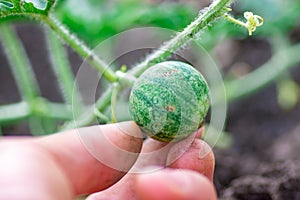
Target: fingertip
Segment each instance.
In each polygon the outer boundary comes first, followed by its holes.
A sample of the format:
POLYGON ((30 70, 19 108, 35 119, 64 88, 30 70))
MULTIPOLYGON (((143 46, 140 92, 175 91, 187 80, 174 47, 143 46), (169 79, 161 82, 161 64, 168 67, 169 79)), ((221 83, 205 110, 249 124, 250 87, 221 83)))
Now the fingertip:
POLYGON ((152 173, 144 174, 137 176, 136 181, 137 194, 141 200, 163 200, 167 199, 178 200, 182 200, 186 199, 193 200, 216 200, 217 198, 216 192, 212 183, 204 176, 194 171, 188 170, 176 169, 165 169, 160 171, 152 173))

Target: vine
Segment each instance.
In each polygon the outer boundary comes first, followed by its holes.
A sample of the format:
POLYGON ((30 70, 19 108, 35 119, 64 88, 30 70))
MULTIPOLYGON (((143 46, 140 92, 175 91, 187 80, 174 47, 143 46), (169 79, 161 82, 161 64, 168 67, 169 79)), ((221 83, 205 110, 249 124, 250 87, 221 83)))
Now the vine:
MULTIPOLYGON (((158 49, 145 58, 143 62, 139 63, 126 73, 131 77, 137 77, 145 71, 149 67, 168 58, 169 56, 195 36, 219 18, 220 18, 228 11, 227 7, 233 0, 216 0, 208 7, 200 11, 198 17, 186 27, 183 31, 179 33, 173 38, 167 42, 158 49)), ((104 111, 110 104, 112 100, 113 105, 112 106, 112 114, 113 118, 112 121, 115 121, 114 112, 114 104, 117 94, 120 90, 118 84, 115 84, 114 87, 109 87, 105 93, 101 96, 98 102, 105 102, 106 104, 101 103, 101 107, 96 104, 96 108, 98 109, 100 113, 104 111)), ((78 118, 77 126, 83 126, 87 124, 80 124, 80 122, 84 122, 87 120, 82 120, 80 119, 86 117, 85 113, 79 120, 78 118)), ((67 123, 63 128, 73 128, 74 123, 67 123)), ((87 118, 93 120, 95 114, 93 113, 87 118)), ((57 26, 58 29, 61 26, 57 26)), ((127 77, 126 75, 122 78, 127 77)))
MULTIPOLYGON (((90 124, 98 117, 104 123, 110 122, 107 116, 103 114, 107 107, 112 106, 112 122, 116 121, 115 110, 118 93, 128 86, 132 85, 137 77, 138 77, 148 68, 155 64, 165 60, 172 54, 192 39, 197 38, 209 26, 221 18, 225 18, 229 21, 247 28, 250 36, 259 26, 263 25, 263 18, 250 12, 245 12, 246 22, 239 21, 230 16, 227 12, 232 11, 228 7, 233 0, 216 0, 208 7, 200 11, 196 19, 174 37, 165 43, 159 48, 146 57, 142 62, 137 64, 130 70, 126 72, 126 67, 122 66, 120 70, 114 71, 104 62, 83 42, 56 18, 52 13, 56 0, 0 0, 0 18, 5 18, 13 16, 18 16, 27 17, 43 23, 47 28, 46 33, 47 43, 51 52, 51 58, 53 70, 58 80, 61 89, 64 95, 64 103, 53 103, 40 97, 39 88, 34 76, 29 62, 25 56, 26 54, 23 49, 21 43, 12 29, 8 26, 4 24, 0 26, 1 32, 2 42, 7 51, 7 55, 9 60, 20 91, 22 95, 22 102, 0 106, 0 123, 7 123, 25 119, 29 119, 31 129, 35 132, 39 132, 43 127, 49 131, 53 129, 54 124, 52 119, 62 119, 67 122, 60 129, 67 129, 90 124), (72 98, 81 99, 80 95, 74 83, 74 79, 62 45, 57 36, 67 44, 91 65, 103 75, 111 84, 98 100, 93 107, 86 108, 80 103, 82 114, 74 121, 69 121, 72 117, 70 105, 72 101, 72 98)), ((232 84, 227 87, 233 87, 232 84)))

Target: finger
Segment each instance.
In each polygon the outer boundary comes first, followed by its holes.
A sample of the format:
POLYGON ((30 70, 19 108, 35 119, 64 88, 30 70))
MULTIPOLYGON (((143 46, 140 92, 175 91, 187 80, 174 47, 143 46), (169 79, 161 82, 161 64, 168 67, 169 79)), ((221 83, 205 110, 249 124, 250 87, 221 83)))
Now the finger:
POLYGON ((18 200, 19 199, 37 199, 50 200, 54 199, 59 200, 63 200, 72 199, 73 194, 70 185, 65 176, 56 164, 47 154, 45 150, 36 145, 19 140, 17 141, 7 141, 3 139, 0 144, 0 187, 1 185, 0 194, 0 199, 18 200))
POLYGON ((182 144, 180 143, 173 145, 168 154, 167 162, 169 167, 173 168, 188 169, 199 172, 208 178, 212 181, 214 172, 215 160, 214 155, 212 150, 208 144, 202 140, 198 139, 195 139, 186 151, 182 152, 182 144))
POLYGON ((142 139, 140 130, 136 124, 132 122, 126 122, 122 123, 89 127, 73 130, 39 139, 37 142, 51 154, 67 177, 76 195, 98 191, 105 189, 119 180, 131 167, 137 158, 142 146, 142 139))
POLYGON ((165 169, 154 173, 143 174, 136 177, 137 178, 135 186, 138 197, 138 199, 143 200, 164 200, 168 199, 177 200, 183 200, 187 199, 192 200, 213 200, 217 199, 215 190, 213 184, 205 177, 198 173, 194 171, 188 170, 183 170, 165 169))

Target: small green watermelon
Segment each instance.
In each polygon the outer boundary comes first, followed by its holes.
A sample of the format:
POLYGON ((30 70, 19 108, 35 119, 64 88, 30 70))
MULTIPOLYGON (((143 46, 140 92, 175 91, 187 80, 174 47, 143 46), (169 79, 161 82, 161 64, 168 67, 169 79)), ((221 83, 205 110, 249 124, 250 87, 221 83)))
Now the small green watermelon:
POLYGON ((197 130, 203 121, 208 111, 210 102, 208 85, 202 75, 194 68, 190 65, 186 63, 175 61, 166 61, 153 66, 144 72, 136 81, 132 89, 129 100, 130 102, 130 113, 133 120, 140 126, 144 133, 151 137, 160 141, 169 142, 173 140, 179 140, 188 136, 197 130))

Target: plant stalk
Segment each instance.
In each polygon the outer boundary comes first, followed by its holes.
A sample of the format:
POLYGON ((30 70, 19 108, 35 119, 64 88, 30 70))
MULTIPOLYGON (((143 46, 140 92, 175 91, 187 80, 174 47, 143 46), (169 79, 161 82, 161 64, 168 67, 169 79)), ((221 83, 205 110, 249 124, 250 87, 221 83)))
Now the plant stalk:
MULTIPOLYGON (((30 110, 30 108, 27 102, 23 101, 22 102, 14 103, 6 105, 0 105, 0 123, 1 125, 6 124, 15 123, 13 122, 24 120, 30 116, 31 115, 30 110)), ((45 104, 47 104, 48 109, 49 109, 47 113, 44 113, 47 115, 42 115, 45 117, 62 120, 68 120, 72 119, 72 114, 70 106, 67 106, 63 104, 59 103, 45 102, 45 104)))
POLYGON ((112 82, 116 82, 118 79, 118 77, 113 70, 110 69, 107 64, 103 61, 96 55, 93 52, 88 46, 81 41, 73 34, 62 24, 61 24, 54 16, 50 15, 46 17, 40 17, 39 19, 49 26, 55 33, 59 36, 75 51, 83 58, 87 60, 93 67, 101 73, 102 73, 105 78, 109 81, 112 82))
POLYGON ((56 35, 49 29, 45 29, 45 33, 47 41, 47 44, 49 48, 49 53, 52 64, 52 67, 55 74, 59 83, 60 89, 65 102, 70 105, 71 105, 73 96, 73 92, 74 78, 73 73, 71 69, 70 63, 68 62, 68 58, 64 48, 60 41, 58 39, 56 35))
POLYGON ((30 109, 27 102, 22 101, 22 102, 5 105, 1 105, 0 108, 0 124, 2 125, 7 123, 11 123, 22 120, 26 119, 30 114, 30 109))
POLYGON ((74 113, 78 113, 83 111, 84 107, 84 103, 83 103, 81 95, 76 83, 70 63, 68 61, 68 57, 65 49, 63 45, 54 32, 50 29, 44 29, 47 37, 47 42, 49 49, 49 53, 52 63, 52 67, 55 74, 57 78, 60 88, 61 93, 64 98, 64 100, 68 105, 72 105, 73 111, 74 113))
POLYGON ((36 98, 39 94, 38 84, 33 71, 30 63, 27 57, 26 58, 26 53, 21 42, 18 37, 9 25, 3 23, 0 27, 2 42, 5 51, 16 82, 20 93, 21 93, 22 99, 30 104, 30 106, 34 106, 34 102, 36 98))

